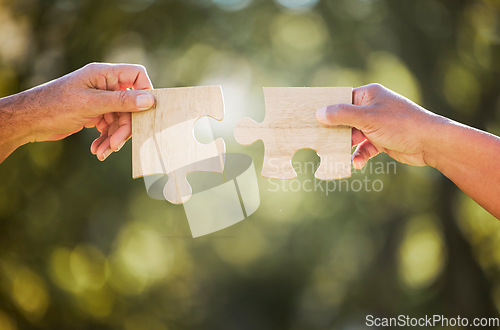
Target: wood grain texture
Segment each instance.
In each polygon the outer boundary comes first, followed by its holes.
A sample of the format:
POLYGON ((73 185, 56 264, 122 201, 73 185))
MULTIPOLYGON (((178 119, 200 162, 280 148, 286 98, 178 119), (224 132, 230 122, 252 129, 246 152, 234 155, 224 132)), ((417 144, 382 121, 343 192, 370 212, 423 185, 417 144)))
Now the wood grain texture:
POLYGON ((264 121, 259 123, 249 118, 244 118, 237 123, 234 133, 237 142, 244 145, 248 145, 262 139, 265 148, 264 161, 261 175, 266 177, 280 179, 291 179, 297 176, 291 162, 293 156, 298 150, 307 148, 315 150, 320 158, 320 165, 314 174, 317 179, 326 180, 345 178, 351 176, 351 128, 344 126, 325 126, 317 121, 315 115, 317 109, 330 105, 340 103, 352 103, 352 87, 274 87, 264 89, 266 113, 264 121))
POLYGON ((133 178, 155 174, 167 174, 169 178, 163 192, 165 198, 169 201, 177 204, 186 202, 191 196, 192 190, 186 178, 187 174, 194 171, 205 171, 222 173, 224 168, 225 142, 220 138, 208 144, 202 144, 196 141, 193 130, 195 122, 202 116, 208 116, 221 121, 224 115, 224 105, 220 86, 200 86, 192 87, 157 89, 149 91, 154 95, 156 102, 155 109, 132 114, 133 154, 132 152, 133 178))

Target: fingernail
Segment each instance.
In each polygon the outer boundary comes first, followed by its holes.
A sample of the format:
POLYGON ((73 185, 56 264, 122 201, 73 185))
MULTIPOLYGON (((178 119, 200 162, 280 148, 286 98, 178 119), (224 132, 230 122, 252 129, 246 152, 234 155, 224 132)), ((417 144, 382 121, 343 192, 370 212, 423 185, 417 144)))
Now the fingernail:
POLYGON ((118 147, 116 151, 114 152, 116 152, 120 151, 122 147, 123 147, 126 142, 127 141, 123 141, 118 147))
POLYGON ((152 94, 146 93, 142 94, 139 94, 136 98, 136 105, 139 110, 145 110, 149 109, 154 105, 155 101, 155 100, 152 94))
POLYGON ((326 118, 327 107, 325 107, 318 109, 316 112, 316 117, 319 122, 324 124, 328 124, 327 117, 326 118))
POLYGON ((111 149, 107 149, 103 154, 103 160, 105 160, 112 152, 112 150, 111 149))

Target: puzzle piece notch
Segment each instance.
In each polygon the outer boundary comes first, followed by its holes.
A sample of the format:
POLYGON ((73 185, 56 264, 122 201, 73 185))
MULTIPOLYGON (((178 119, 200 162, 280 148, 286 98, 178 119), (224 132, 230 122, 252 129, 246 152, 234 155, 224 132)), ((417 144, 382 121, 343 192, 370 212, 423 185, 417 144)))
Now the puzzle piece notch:
POLYGON ((263 165, 261 175, 267 177, 279 179, 290 179, 298 177, 291 163, 294 154, 300 149, 314 149, 320 157, 320 165, 315 174, 316 179, 327 180, 349 177, 351 173, 350 157, 351 143, 351 128, 344 126, 328 127, 317 122, 315 115, 316 110, 322 107, 339 103, 352 103, 352 87, 273 87, 264 89, 266 112, 264 121, 259 123, 249 118, 244 118, 237 123, 234 133, 237 142, 244 145, 248 145, 258 140, 262 140, 265 148, 263 165))
POLYGON ((217 149, 218 156, 206 159, 168 173, 169 178, 163 190, 163 195, 165 199, 175 204, 182 204, 188 201, 192 194, 192 188, 186 177, 189 173, 197 171, 202 172, 212 172, 223 173, 225 160, 225 145, 224 140, 219 138, 212 142, 217 149))
POLYGON ((132 114, 133 148, 133 178, 155 174, 168 174, 168 180, 163 190, 164 196, 168 201, 177 204, 186 202, 191 196, 192 190, 186 178, 187 174, 194 171, 205 171, 222 173, 224 168, 225 142, 220 138, 208 144, 202 144, 195 140, 194 131, 195 122, 201 117, 209 116, 217 120, 222 120, 224 115, 224 105, 220 86, 201 86, 197 87, 170 88, 150 90, 156 101, 155 109, 132 114))

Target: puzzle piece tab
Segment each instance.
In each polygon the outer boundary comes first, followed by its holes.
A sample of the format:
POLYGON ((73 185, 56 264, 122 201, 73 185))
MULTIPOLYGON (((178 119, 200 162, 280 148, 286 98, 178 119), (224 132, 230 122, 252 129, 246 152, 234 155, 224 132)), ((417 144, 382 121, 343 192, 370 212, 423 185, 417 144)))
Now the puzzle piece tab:
POLYGON ((208 144, 200 144, 194 137, 194 124, 200 117, 208 116, 221 121, 224 115, 224 104, 220 86, 201 86, 194 87, 157 89, 149 91, 154 95, 156 102, 155 109, 132 114, 133 154, 133 178, 156 174, 168 174, 168 180, 163 190, 164 197, 170 202, 178 204, 186 202, 191 196, 192 190, 186 178, 187 174, 194 171, 223 172, 224 166, 225 142, 220 138, 208 144))
POLYGON ((249 118, 242 118, 235 127, 234 134, 237 142, 243 145, 248 145, 262 139, 265 149, 262 176, 279 179, 290 179, 298 177, 291 164, 292 158, 296 151, 307 148, 315 150, 320 158, 320 164, 315 174, 316 179, 327 180, 344 178, 351 176, 351 128, 346 126, 336 126, 330 127, 320 124, 315 117, 316 110, 329 105, 341 103, 352 103, 352 87, 274 87, 264 89, 266 113, 264 121, 259 123, 249 118))

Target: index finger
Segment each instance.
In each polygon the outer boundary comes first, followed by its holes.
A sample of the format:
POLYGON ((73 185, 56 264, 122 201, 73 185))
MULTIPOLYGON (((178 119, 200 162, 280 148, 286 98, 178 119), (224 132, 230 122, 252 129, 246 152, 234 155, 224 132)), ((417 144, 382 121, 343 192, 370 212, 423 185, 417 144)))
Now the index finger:
POLYGON ((150 79, 144 66, 140 65, 126 64, 118 64, 113 66, 113 70, 118 78, 118 83, 121 89, 125 89, 132 88, 136 90, 154 89, 150 79))

